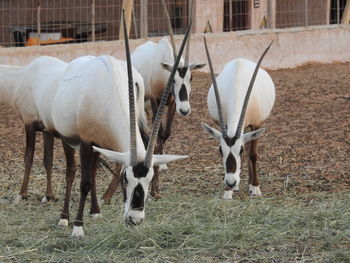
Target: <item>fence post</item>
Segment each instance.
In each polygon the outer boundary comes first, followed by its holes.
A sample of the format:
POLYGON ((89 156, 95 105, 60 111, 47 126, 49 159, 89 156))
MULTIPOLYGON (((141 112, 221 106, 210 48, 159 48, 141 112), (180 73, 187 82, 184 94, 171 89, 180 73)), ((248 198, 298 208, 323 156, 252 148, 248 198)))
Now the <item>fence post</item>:
POLYGON ((95 0, 92 0, 91 7, 91 19, 92 35, 92 40, 94 43, 96 39, 95 36, 95 0))
POLYGON ((350 0, 347 0, 343 14, 341 20, 341 24, 348 24, 350 21, 350 0))
MULTIPOLYGON (((133 6, 133 0, 123 0, 122 9, 126 10, 125 11, 125 17, 128 34, 130 36, 131 19, 133 6)), ((120 15, 120 26, 119 35, 119 39, 124 39, 124 33, 122 19, 122 15, 120 15)))
POLYGON ((37 13, 37 25, 38 41, 38 45, 42 44, 41 43, 41 39, 40 41, 41 35, 41 0, 38 0, 37 13))
POLYGON ((232 19, 233 13, 232 0, 229 0, 229 26, 228 30, 231 31, 232 31, 232 19))
POLYGON ((340 22, 340 0, 337 0, 336 5, 337 3, 336 9, 337 7, 337 24, 341 23, 340 22))
POLYGON ((276 1, 274 0, 268 0, 267 2, 268 6, 267 8, 268 24, 268 28, 271 29, 275 29, 276 25, 276 1))
POLYGON ((308 0, 305 0, 305 15, 304 13, 305 17, 305 26, 308 26, 309 24, 308 9, 308 0))
POLYGON ((140 30, 141 38, 146 38, 148 35, 148 0, 143 0, 142 2, 141 0, 140 11, 140 30))
POLYGON ((327 0, 326 13, 326 24, 328 25, 330 24, 331 4, 331 0, 327 0))
POLYGON ((136 19, 135 6, 133 6, 132 11, 132 15, 134 28, 135 38, 139 38, 138 33, 138 29, 136 21, 136 19))

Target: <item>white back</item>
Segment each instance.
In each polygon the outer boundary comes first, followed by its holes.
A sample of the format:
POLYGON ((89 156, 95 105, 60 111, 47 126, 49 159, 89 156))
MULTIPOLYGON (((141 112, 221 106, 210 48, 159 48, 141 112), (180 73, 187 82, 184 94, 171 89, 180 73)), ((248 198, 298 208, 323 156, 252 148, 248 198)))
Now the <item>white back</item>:
MULTIPOLYGON (((144 79, 145 91, 145 98, 160 97, 162 93, 170 75, 170 72, 164 69, 161 65, 161 63, 166 63, 173 64, 174 62, 173 53, 172 48, 167 38, 164 37, 157 43, 149 41, 137 47, 131 55, 131 60, 133 65, 144 79)), ((181 64, 179 65, 183 65, 183 59, 181 64)))
POLYGON ((51 116, 49 109, 57 88, 59 80, 67 64, 64 62, 56 58, 46 56, 42 56, 34 60, 29 64, 27 66, 21 67, 2 65, 0 67, 0 76, 2 80, 0 87, 1 100, 15 109, 21 116, 25 124, 35 121, 43 121, 43 123, 51 123, 51 116))
MULTIPOLYGON (((251 77, 253 74, 256 63, 245 59, 240 58, 231 61, 226 64, 222 72, 216 78, 219 90, 224 120, 227 125, 227 132, 229 137, 234 136, 238 123, 242 107, 251 77)), ((251 125, 259 126, 264 122, 271 112, 275 99, 275 86, 269 74, 264 69, 259 69, 252 91, 248 104, 247 111, 245 117, 245 123, 244 127, 251 125)), ((214 120, 219 121, 214 90, 212 85, 209 90, 207 100, 208 104, 208 108, 210 115, 214 120)))
MULTIPOLYGON (((126 63, 109 56, 105 56, 95 57, 89 56, 87 57, 81 57, 69 63, 67 69, 59 86, 57 94, 54 100, 52 111, 55 127, 58 133, 65 137, 78 137, 86 142, 92 142, 103 148, 109 149, 121 152, 128 152, 130 147, 129 142, 129 122, 128 93, 126 67, 126 63)), ((142 77, 134 70, 134 82, 138 83, 140 100, 135 100, 143 106, 141 107, 136 107, 136 119, 145 119, 145 115, 143 105, 143 100, 144 89, 142 77)), ((144 149, 139 131, 137 130, 138 149, 144 154, 144 149)))

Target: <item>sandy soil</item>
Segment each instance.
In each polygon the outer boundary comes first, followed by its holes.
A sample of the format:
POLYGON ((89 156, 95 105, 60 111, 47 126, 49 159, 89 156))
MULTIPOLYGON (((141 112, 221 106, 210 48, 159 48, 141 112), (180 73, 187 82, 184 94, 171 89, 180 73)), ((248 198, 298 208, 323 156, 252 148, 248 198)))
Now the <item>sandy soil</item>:
MULTIPOLYGON (((274 196, 286 193, 307 193, 325 191, 350 191, 350 63, 344 64, 309 65, 295 69, 274 71, 270 72, 276 86, 277 99, 272 114, 264 126, 267 130, 259 143, 259 159, 258 163, 263 196, 274 196)), ((196 195, 221 193, 223 189, 222 177, 224 173, 216 142, 210 139, 200 126, 201 120, 215 126, 207 114, 206 97, 210 81, 209 74, 195 73, 191 98, 192 112, 188 117, 175 116, 172 138, 166 143, 166 152, 176 154, 190 154, 190 159, 168 165, 170 169, 161 175, 161 191, 163 195, 169 192, 178 192, 196 195)), ((0 200, 12 199, 19 191, 24 169, 23 159, 24 151, 24 131, 22 123, 14 111, 5 106, 0 106, 0 200)), ((42 166, 42 138, 38 135, 35 159, 30 184, 30 195, 38 198, 44 194, 46 182, 44 170, 42 166)), ((56 196, 62 200, 64 191, 64 159, 60 144, 56 141, 53 179, 56 196)), ((106 170, 100 169, 98 176, 99 194, 102 194, 111 176, 106 170)), ((247 172, 244 164, 240 193, 236 194, 237 198, 247 197, 247 172)), ((79 178, 76 179, 74 192, 76 197, 79 187, 79 178)))

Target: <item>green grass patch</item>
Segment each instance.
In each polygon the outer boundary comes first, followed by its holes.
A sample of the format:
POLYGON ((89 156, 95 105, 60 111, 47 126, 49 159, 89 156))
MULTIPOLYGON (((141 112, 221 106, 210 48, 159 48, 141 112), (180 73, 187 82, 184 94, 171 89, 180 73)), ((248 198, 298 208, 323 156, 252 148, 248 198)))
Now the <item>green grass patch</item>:
MULTIPOLYGON (((17 206, 4 202, 0 203, 0 262, 350 262, 350 193, 334 194, 327 193, 318 195, 304 195, 299 197, 259 198, 242 200, 225 201, 212 196, 201 197, 163 196, 162 200, 147 203, 145 220, 142 225, 135 227, 126 226, 122 218, 123 208, 121 203, 102 207, 103 218, 95 222, 86 214, 85 219, 85 238, 81 239, 70 238, 71 228, 63 228, 56 226, 60 209, 60 202, 42 206, 35 202, 30 201, 17 206)), ((71 210, 75 216, 76 209, 71 210)))

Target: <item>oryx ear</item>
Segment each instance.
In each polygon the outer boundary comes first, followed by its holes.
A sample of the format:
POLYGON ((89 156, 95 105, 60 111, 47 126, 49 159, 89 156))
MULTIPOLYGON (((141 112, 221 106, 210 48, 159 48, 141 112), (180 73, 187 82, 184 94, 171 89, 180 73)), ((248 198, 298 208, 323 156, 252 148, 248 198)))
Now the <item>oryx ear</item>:
POLYGON ((161 65, 163 68, 164 69, 170 72, 172 71, 173 67, 171 64, 165 63, 161 63, 161 65))
POLYGON ((207 63, 191 63, 190 66, 190 70, 195 70, 203 68, 206 64, 207 63))
POLYGON ((105 149, 94 146, 93 145, 93 150, 94 152, 98 152, 102 154, 108 158, 110 160, 116 162, 125 166, 128 166, 130 162, 130 153, 121 153, 105 149))
POLYGON ((261 128, 261 129, 254 131, 243 134, 242 137, 243 143, 244 143, 254 140, 258 139, 264 132, 265 130, 265 128, 261 128))
POLYGON ((205 123, 201 122, 201 124, 205 132, 207 132, 211 137, 220 142, 222 135, 220 131, 216 130, 216 129, 211 127, 205 123))
POLYGON ((184 155, 171 155, 165 154, 167 155, 154 155, 153 158, 153 165, 157 165, 169 163, 169 162, 178 160, 188 158, 188 156, 184 155))

